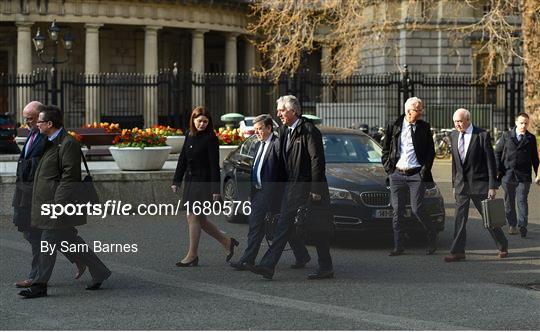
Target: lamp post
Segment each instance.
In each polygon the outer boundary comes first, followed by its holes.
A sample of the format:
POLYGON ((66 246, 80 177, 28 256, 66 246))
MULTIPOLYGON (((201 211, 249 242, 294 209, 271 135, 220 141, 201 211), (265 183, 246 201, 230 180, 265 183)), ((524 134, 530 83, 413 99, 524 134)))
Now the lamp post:
POLYGON ((61 60, 58 57, 58 47, 60 43, 60 35, 61 29, 56 25, 56 21, 54 19, 48 30, 49 32, 49 37, 52 42, 52 46, 46 46, 47 39, 41 32, 39 28, 33 40, 35 48, 41 62, 52 66, 51 71, 52 80, 51 97, 51 102, 53 105, 57 105, 57 96, 58 92, 57 85, 57 65, 64 63, 69 61, 74 41, 73 35, 68 31, 63 33, 63 46, 66 50, 66 58, 61 60), (46 54, 46 49, 51 47, 53 48, 53 56, 46 54))

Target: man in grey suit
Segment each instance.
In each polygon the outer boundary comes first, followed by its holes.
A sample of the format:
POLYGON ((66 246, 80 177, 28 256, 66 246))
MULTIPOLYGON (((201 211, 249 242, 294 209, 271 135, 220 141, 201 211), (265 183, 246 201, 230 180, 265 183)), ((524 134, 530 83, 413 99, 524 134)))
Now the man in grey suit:
MULTIPOLYGON (((488 132, 471 124, 470 114, 468 110, 462 108, 455 111, 453 118, 454 124, 457 131, 453 131, 451 135, 452 157, 452 184, 456 201, 454 240, 449 255, 445 257, 445 262, 455 262, 465 259, 466 229, 470 201, 472 200, 478 211, 482 214, 481 201, 487 198, 491 199, 495 198, 498 186, 496 178, 496 167, 495 158, 490 136, 488 132)), ((498 257, 503 258, 508 257, 508 242, 501 228, 488 229, 499 250, 498 257)))

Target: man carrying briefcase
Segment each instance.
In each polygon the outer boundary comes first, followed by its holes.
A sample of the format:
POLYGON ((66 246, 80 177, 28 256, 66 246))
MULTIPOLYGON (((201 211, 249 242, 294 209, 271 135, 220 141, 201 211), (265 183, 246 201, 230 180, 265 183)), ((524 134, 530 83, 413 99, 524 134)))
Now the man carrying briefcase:
MULTIPOLYGON (((457 109, 452 118, 456 129, 451 135, 452 157, 452 184, 456 201, 454 240, 449 255, 445 257, 445 262, 457 262, 465 259, 466 231, 470 201, 472 200, 478 211, 482 214, 482 200, 495 198, 498 186, 496 178, 496 167, 494 154, 489 133, 480 128, 473 126, 470 120, 470 112, 465 109, 457 109)), ((487 229, 498 247, 498 258, 504 258, 508 257, 508 242, 500 226, 487 229)))

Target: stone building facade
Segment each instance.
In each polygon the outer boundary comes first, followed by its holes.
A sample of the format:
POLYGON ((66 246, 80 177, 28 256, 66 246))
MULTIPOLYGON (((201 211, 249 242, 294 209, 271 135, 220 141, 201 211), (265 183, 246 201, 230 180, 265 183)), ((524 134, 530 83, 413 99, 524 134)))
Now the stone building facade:
MULTIPOLYGON (((32 39, 39 28, 45 35, 53 19, 63 31, 69 31, 76 37, 69 65, 60 68, 88 74, 105 73, 132 73, 155 74, 162 68, 171 69, 176 62, 180 72, 208 73, 247 73, 257 66, 260 60, 254 46, 247 41, 248 0, 181 0, 1 0, 0 5, 0 73, 25 74, 44 67, 33 48, 32 39)), ((410 25, 410 15, 424 15, 421 9, 412 11, 407 0, 393 2, 383 13, 380 8, 373 11, 374 15, 385 15, 399 22, 389 34, 389 39, 394 46, 386 49, 377 48, 365 50, 362 73, 374 73, 395 72, 400 65, 407 64, 411 70, 434 74, 441 73, 476 74, 482 69, 482 55, 478 51, 478 41, 467 39, 453 40, 447 29, 451 15, 457 15, 451 3, 436 8, 428 15, 430 19, 412 29, 410 25)), ((327 60, 330 49, 322 44, 320 49, 306 56, 303 67, 315 73, 328 72, 330 68, 327 60)), ((157 120, 154 91, 150 90, 145 97, 145 125, 155 124, 157 120)), ((93 92, 87 92, 84 97, 85 101, 86 122, 98 121, 99 115, 91 101, 97 95, 93 92)), ((463 7, 458 13, 459 24, 469 24, 478 20, 484 13, 463 7)), ((194 91, 192 105, 204 104, 204 92, 194 91)), ((341 94, 346 102, 354 101, 356 95, 354 91, 341 94)), ((227 92, 228 105, 234 105, 236 90, 227 92)), ((28 97, 19 96, 17 110, 27 101, 28 97)))

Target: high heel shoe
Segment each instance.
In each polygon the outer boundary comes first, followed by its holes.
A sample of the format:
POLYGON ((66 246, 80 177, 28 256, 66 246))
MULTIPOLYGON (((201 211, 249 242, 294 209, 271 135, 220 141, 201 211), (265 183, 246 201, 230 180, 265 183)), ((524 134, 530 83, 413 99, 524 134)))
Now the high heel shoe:
POLYGON ((176 266, 181 267, 193 267, 198 266, 198 256, 196 257, 192 261, 185 263, 184 263, 181 261, 177 262, 176 265, 176 266))
POLYGON ((229 253, 226 258, 226 262, 229 262, 232 257, 233 257, 234 253, 234 251, 235 247, 239 245, 239 242, 235 239, 231 237, 229 249, 229 253))

